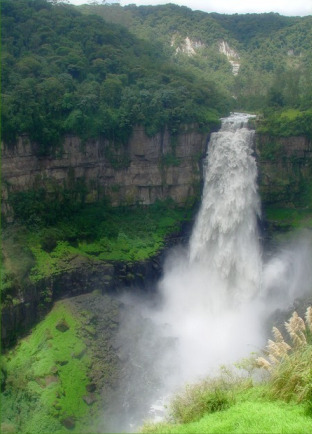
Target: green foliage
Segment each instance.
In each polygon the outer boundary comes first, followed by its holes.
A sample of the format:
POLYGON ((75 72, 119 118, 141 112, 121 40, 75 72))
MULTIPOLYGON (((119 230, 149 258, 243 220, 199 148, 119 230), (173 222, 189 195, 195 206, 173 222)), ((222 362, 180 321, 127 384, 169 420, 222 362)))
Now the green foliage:
POLYGON ((173 425, 175 424, 162 423, 154 425, 147 425, 143 428, 143 432, 150 433, 173 433, 182 434, 191 433, 235 433, 239 434, 243 433, 250 434, 267 433, 274 434, 278 433, 289 434, 296 433, 304 434, 310 431, 311 427, 311 418, 305 414, 305 410, 303 406, 296 406, 277 401, 264 401, 263 399, 255 398, 249 395, 248 400, 243 400, 235 405, 224 411, 206 415, 198 421, 185 424, 173 425))
POLYGON ((270 374, 270 379, 267 392, 270 397, 286 400, 286 402, 293 401, 306 403, 308 410, 311 416, 312 376, 311 366, 312 354, 312 308, 310 305, 307 309, 303 318, 294 311, 288 322, 285 322, 285 327, 289 336, 287 344, 285 341, 283 335, 276 327, 273 328, 274 340, 269 340, 267 347, 267 356, 271 362, 261 357, 257 359, 258 364, 268 370, 270 374))
POLYGON ((174 154, 175 153, 166 153, 162 158, 161 164, 166 167, 170 166, 174 166, 176 167, 180 165, 180 159, 177 158, 174 154))
POLYGON ((62 424, 63 419, 70 416, 76 420, 76 428, 73 432, 81 432, 81 422, 89 410, 87 405, 82 398, 86 393, 86 386, 88 382, 87 374, 90 363, 88 352, 79 335, 79 321, 73 314, 65 302, 58 302, 42 323, 35 327, 29 337, 22 340, 16 348, 10 351, 4 356, 6 373, 5 388, 2 398, 2 420, 5 424, 13 426, 16 432, 25 433, 68 432, 62 424), (65 320, 68 325, 68 329, 62 333, 56 327, 60 320, 65 320))
MULTIPOLYGON (((227 110, 235 109, 250 110, 262 110, 269 104, 274 106, 301 107, 305 110, 311 107, 312 100, 311 73, 311 17, 285 17, 275 13, 229 15, 197 11, 171 4, 152 7, 131 5, 124 7, 114 4, 85 5, 80 8, 85 14, 98 14, 108 21, 124 25, 133 33, 146 40, 156 40, 158 44, 157 49, 170 55, 175 64, 182 66, 203 83, 208 80, 216 83, 216 88, 222 91, 226 97, 227 110), (237 76, 233 76, 231 67, 224 54, 219 53, 219 44, 222 40, 227 42, 239 55, 240 70, 237 76), (184 53, 183 48, 186 38, 200 44, 196 49, 196 54, 191 56, 184 53)), ((216 106, 220 107, 221 101, 216 106)))
POLYGON ((86 204, 73 214, 64 210, 64 214, 60 214, 54 224, 49 226, 39 225, 37 218, 35 227, 32 223, 28 227, 18 226, 4 230, 4 240, 3 244, 4 258, 2 262, 2 301, 9 301, 18 296, 26 281, 38 281, 43 278, 71 269, 71 260, 76 257, 86 257, 93 260, 111 260, 131 262, 145 260, 158 253, 165 245, 165 238, 179 229, 182 222, 191 218, 192 208, 179 208, 172 201, 158 202, 150 206, 144 206, 112 208, 104 201, 96 204, 86 204))
POLYGON ((272 140, 269 142, 265 142, 261 147, 259 150, 260 152, 260 159, 267 160, 276 161, 276 159, 280 156, 281 152, 281 147, 277 141, 272 140))
POLYGON ((265 210, 265 219, 270 223, 274 223, 276 227, 284 227, 288 229, 308 228, 312 228, 312 213, 311 209, 303 209, 285 208, 281 208, 274 206, 266 206, 264 212, 265 210))
POLYGON ((281 399, 288 402, 294 400, 298 402, 305 402, 311 411, 312 383, 312 373, 311 369, 312 351, 312 346, 311 344, 292 352, 292 354, 281 363, 274 368, 269 386, 268 394, 276 399, 281 399))
POLYGON ((18 221, 29 226, 41 226, 52 225, 65 217, 69 217, 83 207, 86 193, 86 187, 83 179, 77 182, 69 188, 64 188, 55 186, 51 192, 42 187, 30 190, 11 193, 9 197, 9 202, 13 209, 17 220, 18 221))
POLYGON ((194 421, 198 420, 208 413, 212 413, 224 410, 228 408, 235 403, 233 394, 234 390, 233 384, 231 384, 232 388, 225 382, 223 378, 210 380, 193 385, 188 385, 182 393, 175 396, 171 403, 170 409, 171 411, 171 416, 176 423, 181 423, 185 424, 194 421))
POLYGON ((33 254, 27 243, 27 230, 23 229, 18 230, 14 227, 11 227, 2 232, 2 243, 1 266, 1 302, 14 303, 18 297, 22 285, 26 285, 29 281, 29 272, 36 262, 33 254))
MULTIPOLYGON (((2 0, 2 90, 3 96, 2 119, 2 138, 6 144, 14 144, 18 136, 26 133, 35 144, 37 155, 48 155, 59 149, 64 134, 78 134, 83 140, 102 136, 117 145, 127 141, 135 124, 142 124, 150 136, 167 126, 177 130, 182 123, 201 122, 203 117, 196 114, 203 108, 215 109, 220 113, 224 111, 224 95, 213 83, 194 78, 181 66, 173 65, 169 56, 157 48, 156 44, 139 39, 121 26, 109 23, 95 15, 82 15, 77 8, 67 4, 54 5, 45 0, 2 0)), ((117 165, 126 163, 117 161, 117 165)))
POLYGON ((298 109, 288 109, 284 110, 275 110, 273 111, 267 110, 265 118, 257 128, 257 132, 264 134, 268 134, 272 136, 282 137, 301 136, 312 137, 312 110, 302 111, 298 109))

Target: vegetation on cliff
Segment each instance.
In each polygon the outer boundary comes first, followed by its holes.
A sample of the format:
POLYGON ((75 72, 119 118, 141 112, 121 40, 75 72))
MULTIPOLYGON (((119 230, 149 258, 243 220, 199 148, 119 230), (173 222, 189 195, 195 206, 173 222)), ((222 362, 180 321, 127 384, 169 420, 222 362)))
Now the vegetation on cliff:
POLYGON ((100 418, 103 407, 108 402, 118 376, 118 359, 111 346, 111 342, 117 329, 119 303, 111 298, 93 293, 75 300, 58 301, 46 318, 35 327, 27 338, 22 339, 17 347, 9 351, 2 357, 1 370, 1 390, 2 394, 1 433, 66 433, 70 431, 76 433, 99 432, 96 425, 103 422, 100 418))
MULTIPOLYGON (((34 328, 31 335, 21 341, 17 347, 7 352, 2 359, 2 419, 1 432, 6 433, 65 433, 69 431, 76 433, 105 432, 107 420, 100 416, 114 393, 120 365, 114 341, 118 327, 120 303, 107 296, 102 296, 96 293, 58 302, 45 319, 34 328)), ((304 319, 294 313, 286 324, 288 339, 277 328, 273 328, 274 340, 269 340, 263 356, 256 358, 255 354, 238 362, 234 368, 221 367, 219 376, 206 379, 196 384, 188 385, 185 390, 175 396, 169 408, 169 421, 156 424, 146 423, 142 432, 177 433, 197 432, 218 433, 255 433, 259 432, 278 433, 305 433, 310 431, 312 412, 311 344, 312 322, 312 308, 308 307, 304 319)))
POLYGON ((146 260, 160 252, 165 246, 167 237, 171 234, 179 232, 182 223, 190 219, 192 214, 192 208, 178 208, 172 201, 162 202, 157 202, 149 207, 139 206, 131 208, 113 208, 106 202, 86 205, 76 212, 65 212, 65 217, 62 213, 51 216, 49 207, 42 206, 42 213, 38 212, 37 207, 41 203, 36 200, 31 204, 36 208, 31 208, 27 193, 19 193, 19 204, 22 205, 25 197, 30 208, 24 207, 24 212, 18 213, 20 223, 4 229, 2 246, 3 250, 1 300, 3 304, 18 303, 27 287, 27 283, 36 282, 41 279, 67 271, 72 268, 71 260, 78 256, 84 257, 94 261, 124 261, 129 263, 146 260))
POLYGON ((304 136, 312 140, 312 109, 307 110, 303 110, 292 108, 276 109, 270 108, 266 110, 266 116, 256 129, 259 134, 264 134, 276 137, 287 137, 304 136))
POLYGON ((134 125, 142 124, 150 136, 167 126, 173 135, 178 131, 180 124, 194 122, 209 130, 209 126, 218 123, 218 116, 229 109, 229 100, 209 78, 199 80, 188 71, 176 65, 152 42, 139 39, 123 27, 108 23, 98 16, 81 14, 77 8, 62 3, 54 5, 45 0, 5 0, 1 3, 2 19, 2 138, 6 143, 14 143, 19 135, 26 134, 38 145, 38 154, 44 155, 56 148, 60 151, 63 134, 76 134, 85 139, 102 136, 115 143, 126 142, 134 125))

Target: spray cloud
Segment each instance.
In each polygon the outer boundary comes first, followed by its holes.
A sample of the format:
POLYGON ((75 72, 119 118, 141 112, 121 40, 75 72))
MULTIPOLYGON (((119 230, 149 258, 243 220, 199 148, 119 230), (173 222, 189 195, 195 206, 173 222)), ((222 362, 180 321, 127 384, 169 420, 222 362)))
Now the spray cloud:
POLYGON ((148 418, 148 409, 157 410, 157 398, 166 397, 185 384, 211 374, 221 364, 232 362, 264 347, 267 337, 264 331, 264 323, 276 309, 286 309, 296 297, 306 294, 312 287, 312 259, 310 234, 299 235, 264 264, 256 225, 260 207, 256 184, 257 169, 253 151, 254 131, 247 128, 248 114, 234 114, 223 120, 220 132, 212 134, 205 164, 205 182, 201 206, 193 231, 188 248, 176 247, 166 261, 163 278, 157 287, 161 302, 155 307, 138 300, 128 299, 124 302, 130 307, 121 330, 121 348, 126 341, 133 354, 139 355, 140 362, 135 362, 137 369, 132 369, 131 378, 122 385, 122 390, 129 389, 129 395, 123 393, 124 402, 134 401, 134 395, 141 395, 141 411, 133 404, 129 411, 133 424, 131 429, 129 421, 121 428, 130 430, 135 429, 141 418, 148 418))

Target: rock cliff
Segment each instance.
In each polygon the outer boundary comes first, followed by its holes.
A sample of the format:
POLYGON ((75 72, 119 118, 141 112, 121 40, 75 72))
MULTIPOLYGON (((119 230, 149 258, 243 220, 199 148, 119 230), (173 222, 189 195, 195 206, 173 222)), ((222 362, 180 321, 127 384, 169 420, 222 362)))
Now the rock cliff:
POLYGON ((259 173, 259 188, 262 201, 264 205, 276 205, 282 207, 312 207, 312 142, 306 137, 271 137, 267 135, 257 135, 256 146, 258 159, 259 173))
POLYGON ((179 135, 173 137, 166 131, 149 138, 142 127, 135 127, 132 135, 126 145, 117 145, 103 139, 91 140, 84 143, 77 137, 67 136, 64 141, 61 149, 48 156, 38 156, 37 145, 29 141, 27 137, 21 137, 15 147, 2 145, 2 210, 3 214, 9 221, 14 219, 9 204, 9 195, 15 192, 28 190, 36 188, 40 185, 48 191, 63 187, 70 188, 78 181, 83 184, 86 191, 86 202, 94 202, 105 196, 109 197, 113 205, 151 204, 156 200, 170 198, 180 204, 185 203, 188 198, 198 192, 198 187, 200 180, 200 160, 205 153, 207 141, 207 134, 199 133, 193 125, 185 126, 179 135))

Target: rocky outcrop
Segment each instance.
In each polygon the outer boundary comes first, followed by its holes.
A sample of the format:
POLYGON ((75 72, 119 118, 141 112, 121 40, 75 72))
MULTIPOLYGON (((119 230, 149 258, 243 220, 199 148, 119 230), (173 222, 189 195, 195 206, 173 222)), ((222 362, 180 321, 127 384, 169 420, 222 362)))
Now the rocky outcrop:
POLYGON ((226 41, 223 40, 219 42, 219 51, 220 53, 225 55, 227 58, 232 67, 232 71, 233 75, 237 75, 239 71, 240 65, 240 57, 238 53, 233 49, 232 49, 226 41))
POLYGON ((144 287, 148 292, 148 284, 152 285, 160 277, 161 269, 161 256, 137 263, 125 263, 119 262, 109 263, 97 261, 92 261, 81 257, 77 257, 73 264, 71 269, 65 271, 41 280, 35 283, 27 283, 23 289, 23 297, 14 303, 7 303, 2 305, 1 326, 1 332, 2 346, 5 347, 9 346, 15 342, 17 338, 23 335, 44 316, 51 307, 53 302, 56 300, 91 292, 96 290, 101 293, 118 292, 120 288, 132 287, 138 289, 144 287))
MULTIPOLYGON (((283 207, 305 207, 309 205, 309 188, 312 188, 312 143, 307 137, 271 137, 267 135, 257 135, 256 145, 259 169, 259 187, 262 201, 264 205, 269 204, 274 204, 283 207)), ((312 202, 311 196, 310 201, 312 202)))
POLYGON ((38 157, 37 145, 30 142, 26 136, 20 137, 15 147, 2 145, 2 211, 9 221, 13 219, 12 212, 8 200, 10 193, 32 189, 41 186, 48 191, 61 187, 71 188, 76 182, 83 184, 86 190, 86 202, 94 202, 105 196, 109 197, 113 205, 151 204, 156 200, 170 198, 180 204, 185 203, 188 198, 195 194, 200 180, 200 168, 199 161, 206 151, 207 134, 200 134, 193 125, 185 127, 178 136, 172 137, 167 130, 152 137, 148 137, 145 133, 143 127, 135 127, 132 135, 126 145, 118 145, 103 139, 91 140, 84 143, 78 137, 66 136, 61 149, 52 155, 38 157))
POLYGON ((189 238, 192 222, 186 222, 182 226, 180 231, 173 233, 166 239, 165 246, 158 254, 148 259, 137 262, 106 261, 93 260, 80 256, 76 256, 71 259, 68 267, 62 271, 33 283, 28 280, 20 290, 15 299, 2 304, 1 315, 1 340, 3 349, 15 343, 18 338, 26 334, 50 309, 54 301, 94 292, 102 294, 117 294, 128 289, 132 293, 137 291, 146 293, 155 291, 156 283, 162 275, 163 264, 169 249, 179 244, 185 244, 189 238))
POLYGON ((196 54, 196 51, 201 48, 205 47, 205 44, 199 40, 193 40, 188 37, 182 38, 180 34, 176 34, 172 36, 172 37, 170 45, 175 48, 175 52, 176 54, 181 53, 185 54, 190 57, 196 54))

